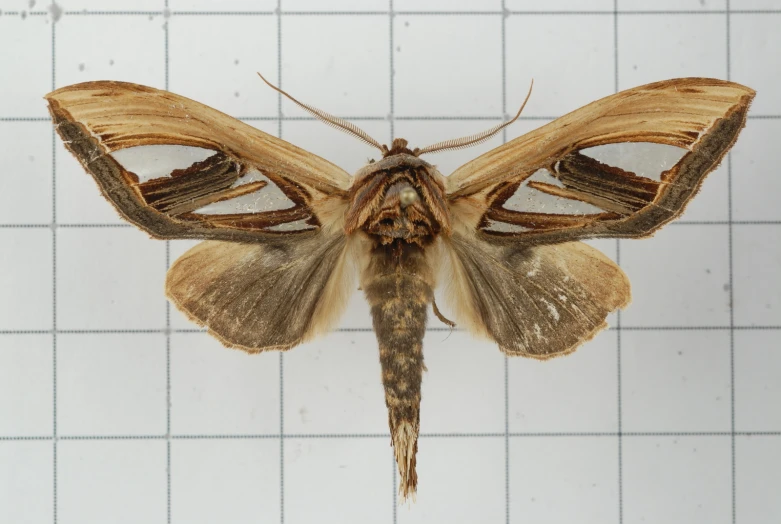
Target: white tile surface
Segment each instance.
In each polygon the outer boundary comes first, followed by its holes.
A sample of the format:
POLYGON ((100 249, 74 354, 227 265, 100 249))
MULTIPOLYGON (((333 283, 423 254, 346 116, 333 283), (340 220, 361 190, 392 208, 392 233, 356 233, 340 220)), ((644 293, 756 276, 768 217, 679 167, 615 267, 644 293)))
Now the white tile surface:
POLYGON ((541 523, 581 522, 613 524, 618 523, 618 489, 617 474, 618 468, 617 439, 612 437, 515 437, 510 442, 510 490, 511 522, 518 523, 533 521, 541 523))
POLYGON ((5 246, 0 253, 0 267, 4 268, 0 273, 0 287, 3 299, 0 303, 0 330, 47 330, 52 328, 53 317, 51 299, 53 294, 52 261, 52 233, 50 229, 36 229, 0 229, 0 245, 5 246))
POLYGON ((67 524, 95 524, 108 521, 124 524, 139 522, 153 524, 166 523, 166 442, 162 440, 84 440, 80 441, 62 441, 58 446, 58 474, 64 479, 79 479, 79 482, 58 482, 58 521, 67 524))
POLYGON ((633 326, 729 326, 729 265, 728 261, 727 226, 712 225, 702 228, 689 225, 675 225, 667 227, 650 239, 625 241, 621 242, 621 263, 632 284, 633 301, 623 314, 624 325, 633 326))
POLYGON ((396 116, 467 116, 501 114, 501 27, 499 18, 492 16, 449 15, 445 17, 400 15, 395 18, 394 47, 392 51, 394 60, 395 112, 396 116))
POLYGON ((57 406, 59 434, 71 436, 115 436, 136 435, 157 436, 166 434, 166 395, 165 336, 161 333, 126 336, 118 334, 68 334, 59 336, 57 362, 58 384, 57 406))
POLYGON ((0 224, 50 224, 52 220, 52 150, 51 146, 52 134, 51 125, 45 121, 15 122, 0 122, 0 157, 13 169, 7 169, 3 176, 3 190, 0 194, 0 224), (25 197, 19 198, 22 193, 25 197))
POLYGON ((623 430, 630 432, 718 432, 731 431, 730 391, 731 384, 730 365, 730 334, 725 330, 660 332, 628 331, 622 332, 622 410, 623 430))
POLYGON ((183 58, 170 61, 170 90, 210 106, 233 116, 277 116, 277 94, 271 90, 254 74, 247 74, 248 71, 260 71, 270 82, 277 82, 277 22, 274 16, 184 16, 172 18, 169 24, 169 54, 183 58))
POLYGON ((716 524, 726 524, 732 521, 731 512, 731 444, 729 436, 660 436, 625 439, 623 445, 623 504, 624 523, 658 522, 677 523, 706 522, 716 524))
POLYGON ((746 432, 781 431, 781 413, 778 407, 781 402, 781 356, 777 338, 772 331, 740 331, 735 333, 735 430, 746 432))
POLYGON ((58 296, 57 305, 58 325, 60 329, 158 329, 165 327, 165 300, 162 294, 165 268, 165 245, 161 242, 150 242, 147 234, 134 228, 67 228, 58 230, 57 290, 58 296))
MULTIPOLYGON (((43 95, 57 85, 110 78, 169 88, 236 116, 251 117, 250 124, 299 145, 352 172, 378 152, 317 122, 284 100, 278 123, 278 96, 254 76, 257 69, 305 102, 353 120, 383 143, 401 135, 417 146, 479 132, 518 108, 533 77, 536 85, 522 120, 506 130, 507 140, 615 90, 674 76, 709 75, 743 82, 759 91, 749 122, 732 155, 732 218, 737 221, 778 221, 775 141, 780 104, 778 13, 749 13, 742 10, 781 10, 779 0, 731 0, 728 39, 726 1, 619 0, 617 21, 612 0, 395 1, 227 0, 136 1, 70 0, 56 24, 42 1, 0 0, 1 72, 0 86, 0 211, 0 523, 168 522, 206 522, 313 522, 477 522, 619 522, 619 507, 625 523, 732 523, 732 413, 735 427, 735 513, 739 524, 778 521, 780 404, 778 224, 732 226, 732 269, 727 224, 670 225, 650 240, 617 242, 611 239, 589 242, 620 262, 632 281, 634 301, 622 315, 608 317, 612 328, 568 357, 544 363, 505 358, 491 341, 475 340, 460 331, 430 331, 426 337, 418 502, 394 507, 394 470, 375 339, 363 293, 355 291, 338 332, 284 354, 248 355, 221 346, 164 301, 164 269, 196 241, 158 242, 131 227, 14 227, 20 225, 114 225, 125 224, 58 139, 53 146, 43 95), (387 119, 392 110, 397 117, 432 117, 427 120, 387 119), (736 332, 729 334, 731 297, 736 332)), ((730 213, 727 161, 707 181, 682 220, 727 222, 730 213)), ((501 142, 502 135, 478 147, 429 157, 445 174, 501 142)), ((443 327, 431 315, 430 328, 443 327)))
POLYGON ((0 437, 12 437, 51 436, 53 431, 53 355, 51 335, 20 335, 5 335, 0 350, 0 437))
POLYGON ((220 343, 203 333, 189 333, 171 335, 171 432, 178 435, 238 435, 279 434, 279 419, 279 355, 275 353, 249 355, 243 352, 224 348, 220 343))
POLYGON ((42 523, 51 522, 54 511, 54 504, 52 474, 54 468, 53 453, 54 447, 50 441, 0 441, 0 522, 19 522, 42 523))
POLYGON ((662 14, 622 16, 618 22, 619 68, 619 88, 624 89, 656 81, 673 78, 698 76, 720 78, 727 78, 727 37, 725 31, 725 20, 723 15, 714 14, 666 16, 662 14))
POLYGON ((294 524, 304 524, 314 521, 356 523, 367 522, 392 523, 391 511, 383 511, 379 508, 391 508, 394 488, 391 477, 391 468, 395 467, 387 438, 356 439, 352 438, 328 439, 306 439, 290 438, 285 440, 284 459, 286 492, 285 501, 285 521, 294 524), (359 494, 360 500, 351 494, 359 494))
POLYGON ((250 440, 215 439, 211 440, 175 440, 171 446, 171 503, 171 522, 201 523, 228 522, 235 523, 276 522, 280 515, 280 448, 278 439, 250 440))

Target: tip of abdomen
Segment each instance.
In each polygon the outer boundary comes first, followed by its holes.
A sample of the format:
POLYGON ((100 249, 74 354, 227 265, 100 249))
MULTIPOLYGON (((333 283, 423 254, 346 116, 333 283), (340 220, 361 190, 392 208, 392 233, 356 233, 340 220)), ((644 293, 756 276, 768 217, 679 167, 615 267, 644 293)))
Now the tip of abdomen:
POLYGON ((395 425, 391 424, 392 438, 392 444, 394 448, 395 456, 399 471, 400 477, 399 493, 403 501, 410 497, 415 495, 417 486, 416 460, 418 433, 419 435, 419 424, 406 421, 402 421, 395 425))

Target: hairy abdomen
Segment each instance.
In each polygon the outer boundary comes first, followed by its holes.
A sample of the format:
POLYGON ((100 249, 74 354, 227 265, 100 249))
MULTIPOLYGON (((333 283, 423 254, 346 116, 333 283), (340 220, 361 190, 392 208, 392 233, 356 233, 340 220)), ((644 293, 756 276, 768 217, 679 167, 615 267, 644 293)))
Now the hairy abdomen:
POLYGON ((409 244, 394 243, 376 248, 372 253, 369 265, 362 275, 362 285, 371 308, 374 330, 378 340, 386 404, 388 409, 390 431, 401 478, 400 493, 405 497, 415 492, 417 480, 415 460, 419 430, 419 415, 422 375, 424 369, 422 343, 425 332, 427 308, 433 297, 433 279, 420 247, 409 244))

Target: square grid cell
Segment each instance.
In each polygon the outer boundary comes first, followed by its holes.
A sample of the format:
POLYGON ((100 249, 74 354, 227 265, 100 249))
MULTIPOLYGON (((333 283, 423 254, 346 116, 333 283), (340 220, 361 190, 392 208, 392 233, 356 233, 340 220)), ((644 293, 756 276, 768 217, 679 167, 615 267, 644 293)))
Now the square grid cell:
MULTIPOLYGON (((4 401, 0 401, 0 484, 0 521, 115 522, 118 508, 128 522, 268 521, 303 522, 329 511, 343 522, 387 521, 552 522, 575 518, 604 522, 681 521, 762 522, 777 515, 779 424, 773 409, 779 365, 777 227, 765 165, 773 150, 763 151, 777 118, 778 68, 756 66, 772 62, 780 44, 773 30, 781 9, 778 0, 681 2, 559 0, 545 4, 516 0, 481 2, 336 2, 326 8, 307 0, 207 2, 203 0, 71 1, 64 9, 6 0, 0 3, 0 45, 16 50, 0 59, 15 81, 3 84, 0 111, 3 165, 21 166, 2 187, 0 225, 2 260, 0 335, 4 401), (531 76, 538 82, 523 121, 507 131, 506 139, 617 89, 674 76, 707 75, 744 82, 760 92, 735 156, 712 175, 679 226, 670 226, 653 241, 596 244, 623 265, 634 283, 635 303, 602 334, 570 357, 546 364, 504 359, 494 344, 441 330, 432 316, 426 342, 429 371, 425 376, 418 504, 397 509, 395 466, 389 448, 374 336, 361 292, 356 292, 340 325, 349 328, 284 355, 249 356, 222 348, 163 301, 163 269, 192 242, 156 243, 126 226, 58 141, 53 150, 42 95, 54 87, 96 79, 126 80, 181 92, 312 150, 353 172, 366 153, 349 139, 318 138, 329 132, 265 88, 253 75, 256 67, 304 101, 341 116, 352 116, 382 143, 394 136, 419 134, 420 146, 491 127, 521 102, 531 76), (47 229, 52 217, 65 228, 47 229)), ((502 141, 500 136, 479 148, 431 158, 445 173, 502 141)))

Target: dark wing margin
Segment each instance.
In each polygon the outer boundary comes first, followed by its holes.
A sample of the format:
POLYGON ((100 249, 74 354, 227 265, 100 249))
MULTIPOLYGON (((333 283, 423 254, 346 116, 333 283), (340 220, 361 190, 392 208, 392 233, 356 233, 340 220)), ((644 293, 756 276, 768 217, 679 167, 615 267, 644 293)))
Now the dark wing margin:
POLYGON ((157 238, 200 238, 237 241, 256 241, 286 233, 295 233, 332 227, 347 203, 346 196, 351 176, 329 162, 206 106, 172 93, 134 84, 104 81, 79 84, 58 89, 46 96, 55 126, 65 145, 95 179, 104 195, 123 217, 157 238), (209 158, 173 172, 171 176, 144 181, 123 166, 111 153, 125 149, 151 145, 191 146, 213 151, 209 158), (209 214, 197 212, 201 207, 259 192, 269 183, 276 185, 292 203, 291 207, 268 211, 209 214), (242 183, 245 176, 253 169, 267 179, 242 183), (301 230, 278 231, 274 227, 301 221, 301 230))
POLYGON ((711 79, 687 78, 666 81, 627 90, 592 103, 491 151, 458 169, 448 179, 448 194, 452 211, 468 229, 476 229, 487 234, 529 244, 545 244, 600 237, 637 238, 648 236, 683 212, 688 202, 698 191, 705 176, 718 166, 744 126, 754 91, 740 84, 711 79), (586 148, 627 142, 648 142, 679 147, 686 152, 675 165, 663 173, 658 181, 600 162, 582 153, 586 148), (561 213, 527 212, 505 208, 505 202, 539 169, 547 170, 557 183, 527 182, 529 188, 571 203, 585 203, 599 210, 591 213, 561 213), (507 226, 504 231, 491 231, 490 224, 498 222, 507 226))

